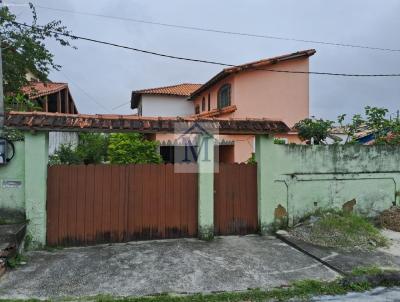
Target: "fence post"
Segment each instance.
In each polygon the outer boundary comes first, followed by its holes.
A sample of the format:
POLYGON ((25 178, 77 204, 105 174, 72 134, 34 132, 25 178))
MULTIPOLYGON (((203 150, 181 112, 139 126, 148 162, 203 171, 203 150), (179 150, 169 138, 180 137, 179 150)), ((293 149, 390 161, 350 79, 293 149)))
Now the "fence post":
POLYGON ((273 154, 270 153, 273 142, 273 137, 269 137, 268 135, 256 135, 256 150, 257 172, 257 182, 258 204, 258 218, 260 229, 261 234, 266 234, 269 229, 268 227, 271 222, 269 218, 268 220, 269 215, 268 211, 272 211, 274 210, 268 207, 268 177, 270 177, 268 171, 268 165, 271 165, 271 162, 268 162, 268 158, 273 154))
POLYGON ((37 248, 46 244, 46 204, 47 182, 48 147, 48 132, 41 132, 34 134, 25 132, 25 200, 26 218, 29 221, 27 231, 32 240, 32 248, 37 248))
POLYGON ((199 140, 198 159, 197 157, 198 167, 198 235, 200 239, 207 240, 211 240, 214 236, 214 138, 210 135, 202 134, 199 140))

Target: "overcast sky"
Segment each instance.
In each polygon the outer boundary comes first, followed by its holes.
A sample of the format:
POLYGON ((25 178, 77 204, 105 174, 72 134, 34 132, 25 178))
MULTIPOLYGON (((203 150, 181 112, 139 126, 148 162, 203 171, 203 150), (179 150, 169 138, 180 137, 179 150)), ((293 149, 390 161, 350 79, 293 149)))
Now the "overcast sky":
MULTIPOLYGON (((366 45, 378 47, 400 49, 400 0, 303 0, 252 0, 248 1, 228 0, 211 1, 177 0, 138 0, 66 0, 62 1, 38 0, 32 2, 37 5, 76 11, 190 26, 213 28, 223 30, 289 37, 300 39, 317 40, 366 45)), ((98 17, 47 10, 37 7, 40 24, 59 18, 74 34, 159 52, 180 56, 238 64, 304 49, 315 48, 318 52, 310 59, 310 71, 349 73, 400 73, 400 52, 389 52, 352 48, 346 48, 298 42, 262 39, 163 27, 98 17)), ((57 63, 63 66, 61 72, 52 72, 50 78, 54 81, 68 82, 80 113, 131 113, 129 103, 131 90, 186 82, 203 83, 222 69, 218 66, 167 59, 83 41, 72 41, 78 50, 59 46, 52 42, 48 43, 57 63), (126 103, 120 109, 113 110, 116 106, 126 103)), ((310 114, 320 117, 334 119, 341 113, 351 114, 361 112, 366 105, 386 107, 393 113, 400 107, 400 78, 343 78, 315 75, 310 77, 310 114)), ((13 6, 12 11, 19 15, 18 20, 30 21, 29 9, 19 6, 13 6)), ((27 2, 14 0, 5 2, 22 3, 27 2)))

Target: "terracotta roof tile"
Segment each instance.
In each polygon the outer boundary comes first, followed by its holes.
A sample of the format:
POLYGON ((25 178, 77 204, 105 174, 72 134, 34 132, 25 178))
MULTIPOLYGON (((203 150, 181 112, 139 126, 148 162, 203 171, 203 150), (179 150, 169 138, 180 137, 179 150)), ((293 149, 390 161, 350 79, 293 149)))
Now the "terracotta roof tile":
POLYGON ((248 70, 266 67, 280 62, 304 58, 308 58, 316 53, 316 49, 310 49, 308 50, 300 51, 270 58, 256 61, 248 63, 227 68, 224 69, 204 84, 195 91, 190 95, 190 99, 192 99, 216 83, 232 74, 248 70))
POLYGON ((133 91, 133 93, 142 94, 148 94, 167 95, 184 96, 188 96, 202 85, 203 84, 184 83, 182 84, 153 88, 145 89, 141 90, 133 91))
POLYGON ((55 93, 56 92, 63 90, 63 89, 68 87, 68 84, 64 83, 42 82, 32 82, 26 86, 22 88, 23 93, 24 93, 28 95, 30 99, 34 99, 43 96, 55 93))
POLYGON ((182 84, 153 88, 138 90, 132 92, 131 101, 131 109, 137 108, 139 100, 141 95, 145 94, 152 95, 159 95, 180 96, 189 97, 193 92, 202 86, 202 84, 184 83, 182 84))
POLYGON ((166 117, 144 117, 132 115, 95 115, 73 114, 50 113, 38 112, 10 112, 6 114, 5 125, 14 128, 24 130, 61 131, 87 131, 110 132, 130 132, 134 131, 144 133, 174 133, 176 123, 187 123, 189 128, 196 122, 207 122, 221 134, 255 134, 284 133, 290 130, 284 122, 265 119, 227 119, 178 117, 174 118, 166 117))

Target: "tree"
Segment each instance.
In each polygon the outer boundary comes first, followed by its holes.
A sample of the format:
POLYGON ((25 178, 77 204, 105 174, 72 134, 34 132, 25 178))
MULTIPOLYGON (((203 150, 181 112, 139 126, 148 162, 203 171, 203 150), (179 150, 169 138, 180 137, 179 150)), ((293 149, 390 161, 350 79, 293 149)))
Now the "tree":
POLYGON ((120 133, 110 134, 109 140, 108 153, 110 162, 114 164, 125 164, 148 163, 161 163, 162 159, 157 150, 157 142, 153 141, 145 140, 143 135, 136 133, 132 133, 124 134, 120 133))
POLYGON ((99 164, 105 162, 107 159, 108 137, 105 134, 93 133, 80 133, 78 145, 75 147, 69 144, 67 145, 61 145, 59 149, 50 157, 50 165, 61 164, 99 164))
POLYGON ((10 12, 8 8, 3 6, 0 10, 0 29, 3 65, 3 85, 5 95, 14 96, 21 94, 21 88, 27 85, 28 81, 26 75, 28 71, 41 81, 47 81, 49 73, 51 69, 60 70, 61 66, 54 63, 54 56, 46 47, 44 43, 46 39, 51 39, 56 40, 61 46, 70 46, 70 40, 74 38, 69 36, 70 32, 63 26, 59 20, 54 20, 42 26, 37 25, 38 17, 34 6, 30 3, 33 19, 31 25, 23 25, 16 23, 16 16, 10 12))
POLYGON ((108 136, 104 134, 96 133, 79 133, 79 141, 78 145, 76 149, 77 154, 84 164, 98 164, 106 161, 107 159, 108 136))
POLYGON ((333 122, 328 120, 318 119, 320 120, 315 120, 307 118, 295 124, 295 127, 298 131, 299 138, 303 141, 309 141, 313 140, 314 144, 318 145, 322 143, 326 139, 329 134, 330 129, 332 128, 333 122))
POLYGON ((356 133, 362 130, 366 130, 373 134, 374 138, 374 144, 400 144, 400 123, 399 119, 390 120, 386 117, 388 112, 388 110, 384 108, 367 106, 365 109, 365 118, 362 118, 360 114, 357 114, 353 116, 350 124, 346 125, 343 124, 346 115, 344 114, 339 116, 338 119, 339 124, 342 126, 345 132, 348 136, 346 143, 353 143, 357 142, 356 133))

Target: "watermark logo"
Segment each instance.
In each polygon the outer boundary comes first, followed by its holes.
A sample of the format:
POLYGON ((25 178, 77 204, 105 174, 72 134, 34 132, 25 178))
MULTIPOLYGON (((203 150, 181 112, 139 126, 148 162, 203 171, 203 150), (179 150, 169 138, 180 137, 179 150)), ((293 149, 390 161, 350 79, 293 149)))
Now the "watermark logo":
POLYGON ((184 122, 175 124, 174 141, 174 167, 175 173, 197 173, 199 168, 201 169, 203 173, 212 173, 217 172, 219 159, 218 145, 216 142, 216 138, 218 134, 218 127, 215 127, 212 122, 195 122, 184 122))

